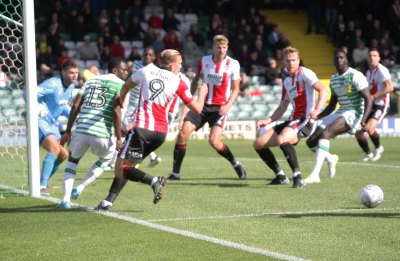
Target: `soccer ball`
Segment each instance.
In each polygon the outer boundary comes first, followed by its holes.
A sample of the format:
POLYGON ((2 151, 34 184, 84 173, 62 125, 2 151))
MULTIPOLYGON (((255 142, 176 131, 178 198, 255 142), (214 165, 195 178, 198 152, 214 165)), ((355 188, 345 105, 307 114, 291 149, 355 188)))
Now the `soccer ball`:
POLYGON ((368 184, 361 190, 360 195, 361 202, 365 207, 370 208, 374 208, 378 206, 383 202, 384 196, 382 189, 378 186, 373 184, 368 184))

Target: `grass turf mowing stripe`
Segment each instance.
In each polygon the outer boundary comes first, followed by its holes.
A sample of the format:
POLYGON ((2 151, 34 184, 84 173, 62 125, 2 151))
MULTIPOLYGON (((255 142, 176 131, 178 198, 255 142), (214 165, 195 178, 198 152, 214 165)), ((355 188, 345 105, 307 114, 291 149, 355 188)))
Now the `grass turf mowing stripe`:
MULTIPOLYGON (((148 221, 135 218, 119 214, 114 212, 104 211, 96 211, 92 208, 72 203, 71 205, 78 208, 91 212, 114 218, 132 223, 163 231, 180 235, 204 241, 211 243, 222 245, 228 247, 233 248, 252 253, 254 253, 279 259, 283 260, 298 261, 306 261, 307 259, 299 258, 301 257, 292 256, 280 253, 241 244, 221 239, 197 233, 185 230, 177 229, 171 227, 165 226, 148 221)), ((27 191, 21 190, 6 186, 0 184, 0 188, 8 189, 21 194, 26 195, 30 194, 27 191)), ((37 199, 43 199, 55 203, 59 204, 61 200, 57 198, 46 196, 41 196, 37 199)))

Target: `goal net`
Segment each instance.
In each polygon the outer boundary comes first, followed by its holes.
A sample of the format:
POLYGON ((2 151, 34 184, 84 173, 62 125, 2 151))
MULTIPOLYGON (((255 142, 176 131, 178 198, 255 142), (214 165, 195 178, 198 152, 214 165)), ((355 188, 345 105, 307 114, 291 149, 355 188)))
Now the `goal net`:
POLYGON ((0 0, 0 63, 1 67, 0 74, 0 197, 7 195, 19 195, 14 190, 28 190, 28 171, 26 127, 26 104, 23 95, 24 88, 23 45, 22 10, 21 1, 5 0, 0 0))

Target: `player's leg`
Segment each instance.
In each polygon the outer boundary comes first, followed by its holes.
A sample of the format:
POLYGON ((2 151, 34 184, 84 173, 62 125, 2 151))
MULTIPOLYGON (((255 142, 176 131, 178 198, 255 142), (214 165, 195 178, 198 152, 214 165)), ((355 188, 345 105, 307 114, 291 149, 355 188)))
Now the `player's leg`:
POLYGON ((383 146, 381 146, 380 142, 380 138, 379 134, 376 130, 377 127, 383 118, 386 113, 381 110, 381 108, 380 108, 376 110, 375 110, 373 116, 367 122, 365 129, 369 135, 371 140, 375 147, 372 160, 375 161, 379 160, 384 150, 383 146))
POLYGON ((223 128, 219 125, 215 125, 211 127, 211 128, 209 140, 210 145, 217 151, 217 153, 229 161, 236 172, 240 180, 244 180, 247 176, 245 171, 242 165, 239 161, 237 161, 235 157, 229 148, 227 144, 223 143, 222 138, 223 128))
POLYGON ((322 130, 323 131, 319 130, 313 134, 318 135, 319 139, 318 138, 318 143, 315 154, 315 159, 316 163, 309 177, 305 178, 305 183, 319 183, 320 181, 319 174, 325 159, 330 163, 331 163, 332 167, 336 167, 337 155, 330 154, 330 139, 349 130, 349 128, 344 117, 338 117, 337 115, 331 117, 331 119, 336 118, 336 119, 322 130))
POLYGON ((293 182, 293 188, 302 188, 303 184, 302 178, 298 161, 296 151, 293 144, 296 144, 299 140, 297 132, 290 126, 284 128, 277 138, 280 145, 280 148, 283 152, 288 163, 292 170, 293 182))
POLYGON ((60 151, 58 156, 55 162, 54 161, 54 166, 51 173, 50 178, 52 177, 59 168, 59 167, 63 161, 64 162, 68 157, 68 152, 64 147, 60 145, 60 151))
POLYGON ((40 185, 42 191, 43 191, 47 188, 48 182, 49 179, 53 170, 55 162, 60 152, 61 146, 58 141, 55 135, 52 134, 47 136, 42 140, 42 145, 46 150, 48 152, 43 160, 42 167, 40 185))
POLYGON ((174 149, 173 156, 173 168, 172 173, 168 178, 168 179, 173 180, 179 180, 180 178, 180 172, 182 164, 183 161, 186 153, 186 144, 188 139, 191 134, 196 128, 195 124, 188 120, 184 122, 182 129, 179 131, 174 149))
POLYGON ((279 145, 277 140, 278 134, 274 128, 270 128, 262 134, 256 138, 253 144, 255 150, 259 156, 275 174, 275 178, 269 183, 273 185, 285 184, 289 184, 289 179, 285 175, 274 155, 270 148, 279 145))
POLYGON ((369 147, 367 139, 364 131, 357 131, 355 135, 356 138, 358 143, 361 148, 365 153, 365 157, 361 160, 365 161, 372 160, 373 156, 373 154, 369 147))

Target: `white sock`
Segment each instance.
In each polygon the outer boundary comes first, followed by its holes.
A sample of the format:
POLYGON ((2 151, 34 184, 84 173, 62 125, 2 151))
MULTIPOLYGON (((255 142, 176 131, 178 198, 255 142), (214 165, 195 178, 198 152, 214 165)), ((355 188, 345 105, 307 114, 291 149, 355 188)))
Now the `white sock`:
POLYGON ((64 171, 63 190, 64 194, 63 201, 66 202, 70 202, 72 187, 73 189, 73 184, 76 177, 76 170, 77 164, 73 163, 68 161, 66 165, 65 172, 64 171))
POLYGON ((83 191, 85 187, 92 183, 95 180, 105 171, 100 167, 97 164, 102 162, 100 162, 99 161, 94 164, 91 167, 81 182, 76 188, 79 193, 83 191))
POLYGON ((318 143, 318 146, 315 155, 315 160, 316 162, 313 170, 311 173, 312 176, 318 176, 319 178, 319 174, 325 159, 328 155, 330 155, 329 151, 330 141, 326 139, 320 139, 318 143))
POLYGON ((295 177, 301 174, 301 172, 294 172, 293 175, 293 177, 295 177))
POLYGON ((152 152, 149 154, 150 160, 154 161, 152 160, 155 160, 157 158, 157 154, 155 152, 152 152))
POLYGON ((112 167, 115 167, 116 160, 118 156, 118 152, 114 152, 113 158, 111 162, 108 164, 112 167))
POLYGON ((157 182, 158 178, 159 177, 154 177, 151 183, 151 187, 152 186, 157 182))

